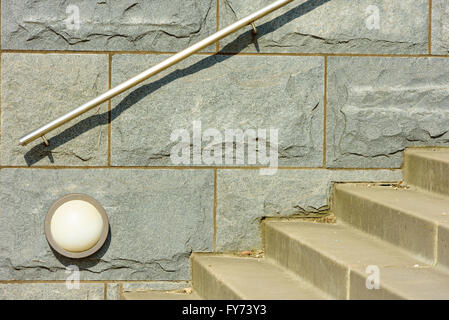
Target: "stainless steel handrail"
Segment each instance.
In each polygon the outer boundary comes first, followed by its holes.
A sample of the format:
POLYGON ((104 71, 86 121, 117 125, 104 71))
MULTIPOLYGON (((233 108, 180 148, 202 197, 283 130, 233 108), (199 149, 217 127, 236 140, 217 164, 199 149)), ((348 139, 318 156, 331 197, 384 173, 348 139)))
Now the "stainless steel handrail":
POLYGON ((295 0, 278 0, 269 5, 223 29, 160 63, 134 77, 127 81, 108 91, 94 99, 78 107, 72 111, 39 128, 26 135, 19 140, 20 145, 24 146, 38 138, 42 137, 46 145, 48 142, 44 135, 101 104, 131 88, 179 62, 225 37, 246 26, 251 25, 256 32, 256 30, 253 22, 295 0))

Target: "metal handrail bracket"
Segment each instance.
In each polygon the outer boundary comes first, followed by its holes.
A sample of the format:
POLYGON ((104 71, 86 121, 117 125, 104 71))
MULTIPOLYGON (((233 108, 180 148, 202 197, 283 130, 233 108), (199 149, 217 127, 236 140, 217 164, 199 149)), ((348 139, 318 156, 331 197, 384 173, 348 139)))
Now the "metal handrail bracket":
POLYGON ((20 138, 19 144, 24 146, 42 136, 44 143, 49 144, 44 135, 55 129, 114 97, 135 86, 153 76, 185 59, 195 53, 207 47, 225 37, 248 25, 252 26, 253 32, 257 32, 254 22, 259 19, 280 8, 295 0, 278 0, 269 5, 221 30, 186 49, 174 55, 160 63, 143 72, 123 83, 111 89, 94 99, 80 106, 66 114, 20 138))

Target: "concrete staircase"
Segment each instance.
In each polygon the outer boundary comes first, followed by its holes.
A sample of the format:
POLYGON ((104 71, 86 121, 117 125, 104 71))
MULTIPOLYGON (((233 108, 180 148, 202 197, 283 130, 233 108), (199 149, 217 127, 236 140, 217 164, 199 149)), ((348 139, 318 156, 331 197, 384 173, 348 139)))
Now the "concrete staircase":
POLYGON ((227 255, 197 254, 192 255, 192 284, 196 295, 206 299, 449 299, 449 149, 407 149, 404 155, 404 184, 390 185, 358 184, 335 184, 332 209, 338 220, 336 224, 313 223, 302 220, 264 220, 265 258, 252 258, 227 255))

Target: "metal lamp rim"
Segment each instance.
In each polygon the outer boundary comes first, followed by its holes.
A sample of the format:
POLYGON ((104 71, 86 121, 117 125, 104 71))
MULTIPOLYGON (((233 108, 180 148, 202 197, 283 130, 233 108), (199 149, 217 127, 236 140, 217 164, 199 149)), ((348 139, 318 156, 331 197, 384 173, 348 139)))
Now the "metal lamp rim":
POLYGON ((74 259, 79 259, 88 257, 100 250, 106 241, 109 231, 109 219, 104 208, 102 206, 97 200, 92 197, 88 195, 79 193, 69 194, 61 198, 54 202, 48 211, 45 220, 45 232, 46 238, 50 246, 57 252, 63 256, 74 259), (51 223, 53 216, 58 208, 65 203, 74 200, 81 200, 89 203, 95 207, 100 214, 102 218, 103 222, 103 227, 100 238, 94 246, 88 250, 80 252, 73 252, 66 250, 57 244, 52 235, 51 230, 51 223))

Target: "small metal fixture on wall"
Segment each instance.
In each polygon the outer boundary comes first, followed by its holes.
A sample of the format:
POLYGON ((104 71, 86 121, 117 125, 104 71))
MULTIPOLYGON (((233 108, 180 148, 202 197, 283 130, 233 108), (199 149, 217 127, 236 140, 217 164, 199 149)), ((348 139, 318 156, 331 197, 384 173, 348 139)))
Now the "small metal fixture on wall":
POLYGON ((77 259, 88 257, 102 248, 107 238, 109 231, 109 220, 105 210, 98 201, 88 195, 82 194, 69 194, 56 201, 50 208, 45 219, 45 234, 48 242, 53 249, 60 254, 68 258, 77 259))

